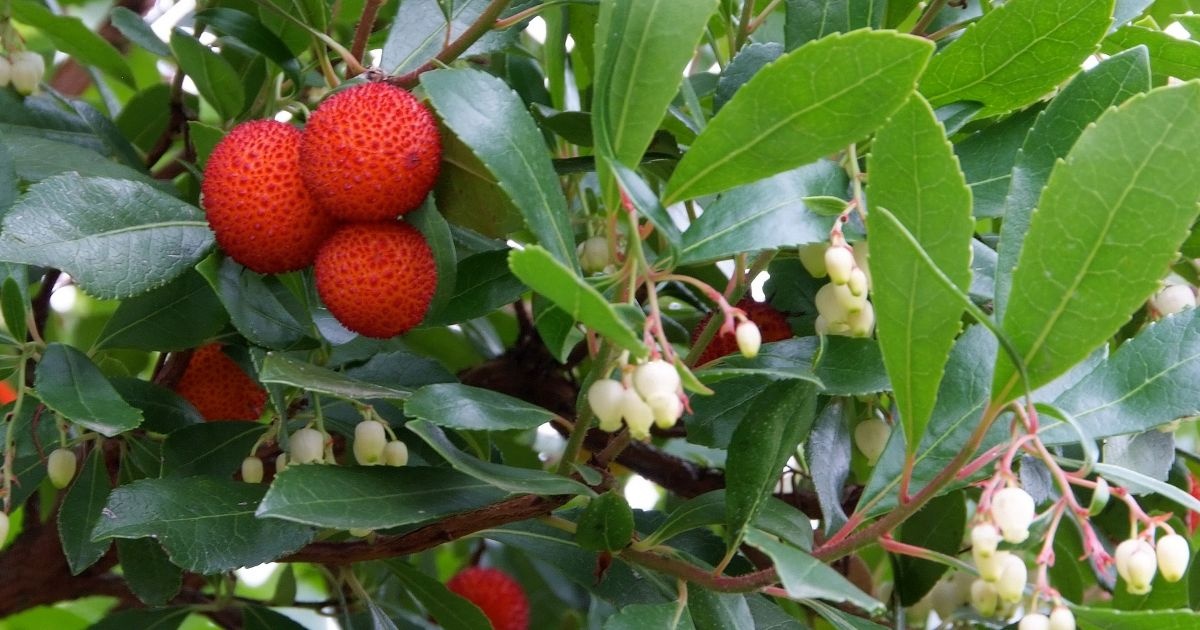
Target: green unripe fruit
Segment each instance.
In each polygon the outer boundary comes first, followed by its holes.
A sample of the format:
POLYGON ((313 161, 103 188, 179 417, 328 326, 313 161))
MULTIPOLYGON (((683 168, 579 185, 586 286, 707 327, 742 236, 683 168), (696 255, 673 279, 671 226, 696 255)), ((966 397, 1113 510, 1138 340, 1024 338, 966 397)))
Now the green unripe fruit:
POLYGON ((47 461, 47 469, 49 478, 53 486, 60 489, 67 487, 75 476, 77 468, 77 457, 73 451, 63 448, 58 448, 51 452, 47 461))

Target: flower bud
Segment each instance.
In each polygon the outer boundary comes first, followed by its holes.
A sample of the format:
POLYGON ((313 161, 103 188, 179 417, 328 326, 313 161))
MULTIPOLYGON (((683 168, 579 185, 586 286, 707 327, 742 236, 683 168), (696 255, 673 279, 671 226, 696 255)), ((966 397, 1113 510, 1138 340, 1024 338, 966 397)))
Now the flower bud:
POLYGON ((353 450, 356 461, 361 465, 373 465, 381 463, 384 448, 388 440, 384 426, 380 422, 373 420, 365 420, 358 423, 355 428, 355 436, 353 446, 353 450))
POLYGON ((1021 600, 1028 577, 1028 573, 1025 563, 1019 556, 1010 553, 1003 557, 999 577, 996 583, 999 598, 1003 601, 1015 604, 1021 600))
POLYGON ((633 380, 634 387, 641 396, 646 399, 657 393, 666 393, 675 394, 680 387, 681 383, 680 376, 673 365, 660 359, 656 359, 639 365, 634 371, 633 380))
POLYGON ((370 535, 373 530, 366 528, 351 528, 347 530, 347 533, 354 537, 360 538, 364 538, 370 535))
POLYGON ((1196 306, 1196 296, 1191 286, 1180 284, 1165 287, 1153 296, 1150 301, 1153 309, 1163 316, 1171 315, 1196 306))
POLYGON ((992 505, 992 515, 1001 532, 1004 539, 1011 543, 1022 543, 1029 537, 1029 529, 1035 514, 1035 505, 1031 496, 1021 488, 1015 487, 1007 487, 998 491, 993 498, 992 505))
POLYGON ((1055 607, 1049 617, 1049 630, 1075 630, 1076 624, 1074 616, 1071 610, 1064 606, 1060 605, 1055 607))
POLYGON ((865 273, 867 280, 867 286, 870 290, 871 282, 871 275, 868 261, 869 255, 869 242, 864 240, 856 243, 853 249, 853 255, 857 267, 865 273))
POLYGON ((21 51, 10 54, 11 71, 11 83, 18 92, 24 95, 28 95, 35 92, 45 73, 45 59, 39 54, 32 51, 21 51))
POLYGON ((997 551, 989 557, 975 557, 976 565, 981 577, 986 580, 995 582, 999 579, 1007 557, 1012 554, 1007 551, 997 551))
POLYGON ((852 293, 847 285, 834 285, 834 295, 847 315, 847 319, 851 316, 862 311, 868 303, 865 295, 857 296, 852 293))
POLYGON ((591 274, 601 272, 610 262, 607 239, 601 236, 593 236, 580 243, 577 249, 577 253, 581 267, 585 273, 591 274))
POLYGON ((597 418, 600 429, 610 433, 618 431, 621 426, 621 402, 625 389, 621 383, 612 379, 602 378, 592 383, 588 390, 588 401, 593 412, 597 418))
POLYGON ((76 474, 77 464, 77 457, 73 451, 65 448, 57 448, 48 455, 47 468, 49 479, 55 488, 62 489, 68 486, 76 474))
POLYGON ((255 456, 249 456, 243 459, 241 466, 241 477, 244 482, 254 484, 261 483, 264 475, 263 463, 261 459, 255 456))
MULTIPOLYGON (((828 323, 841 322, 850 314, 839 298, 838 286, 831 283, 822 286, 817 292, 814 300, 819 316, 823 317, 828 323)), ((842 287, 848 296, 848 289, 842 287)))
POLYGON ((870 337, 873 332, 875 324, 875 315, 872 303, 864 300, 861 310, 856 313, 851 313, 847 319, 847 323, 849 327, 848 335, 852 337, 863 338, 870 337))
POLYGON ((761 332, 756 324, 751 321, 743 321, 736 326, 735 332, 735 336, 738 348, 741 354, 746 358, 752 358, 756 357, 761 347, 762 341, 761 332))
POLYGON ((1114 555, 1117 572, 1126 581, 1127 591, 1131 594, 1140 595, 1149 593, 1154 576, 1157 571, 1157 560, 1155 550, 1143 539, 1130 539, 1123 542, 1118 546, 1114 555))
POLYGON ((868 289, 868 283, 866 275, 860 268, 854 268, 851 273, 847 283, 847 287, 854 296, 866 296, 868 289))
POLYGON ((398 467, 405 466, 409 458, 408 448, 404 442, 399 440, 392 440, 385 445, 383 455, 384 462, 389 466, 398 467))
POLYGON ((938 616, 944 619, 950 616, 961 606, 967 602, 952 578, 947 578, 938 582, 930 593, 930 597, 933 610, 937 612, 938 616))
POLYGON ((798 249, 798 253, 801 264, 812 278, 822 278, 828 275, 825 262, 825 253, 830 247, 828 243, 818 243, 802 246, 798 249))
POLYGON ((870 465, 874 465, 884 450, 891 432, 891 428, 886 422, 873 417, 859 423, 855 428, 854 435, 856 445, 866 458, 870 465))
POLYGON ((814 323, 814 330, 817 335, 826 335, 831 334, 831 332, 828 319, 823 315, 818 315, 814 323))
POLYGON ((1180 580, 1186 572, 1190 558, 1190 550, 1187 540, 1179 534, 1169 534, 1159 539, 1156 543, 1156 552, 1158 567, 1164 579, 1168 582, 1174 583, 1180 580))
POLYGON ((981 579, 975 579, 971 586, 971 604, 983 617, 992 617, 996 612, 999 601, 998 592, 994 583, 981 579))
POLYGON ((653 395, 646 399, 646 404, 652 409, 655 425, 662 429, 668 429, 674 426, 683 412, 683 405, 678 394, 661 392, 653 395))
POLYGON ((276 475, 280 474, 287 468, 288 464, 288 458, 286 453, 282 453, 276 457, 275 462, 275 471, 276 475))
POLYGON ((1018 630, 1049 630, 1051 622, 1047 616, 1037 612, 1027 614, 1022 618, 1018 626, 1018 630))
POLYGON ((291 435, 289 445, 289 464, 305 464, 319 462, 323 459, 325 437, 323 433, 311 428, 302 428, 291 435))
POLYGON ((633 389, 628 389, 623 392, 620 405, 621 414, 624 418, 632 438, 642 441, 649 439, 649 432, 654 420, 653 411, 633 389))
POLYGON ((973 557, 978 565, 981 558, 984 559, 990 559, 996 554, 1001 535, 995 526, 990 523, 981 523, 974 526, 971 531, 971 540, 973 557))
POLYGON ((11 76, 11 64, 7 57, 0 55, 0 88, 4 88, 9 84, 11 76))
POLYGON ((10 521, 7 513, 0 512, 0 546, 2 546, 7 540, 10 528, 10 521))
POLYGON ((1096 481, 1096 485, 1089 503, 1089 515, 1094 516, 1098 515, 1106 506, 1110 497, 1110 488, 1108 482, 1102 477, 1098 477, 1096 481))
POLYGON ((849 280, 852 271, 855 267, 853 252, 849 247, 841 246, 831 246, 825 253, 824 260, 827 272, 832 283, 836 285, 845 285, 849 280))

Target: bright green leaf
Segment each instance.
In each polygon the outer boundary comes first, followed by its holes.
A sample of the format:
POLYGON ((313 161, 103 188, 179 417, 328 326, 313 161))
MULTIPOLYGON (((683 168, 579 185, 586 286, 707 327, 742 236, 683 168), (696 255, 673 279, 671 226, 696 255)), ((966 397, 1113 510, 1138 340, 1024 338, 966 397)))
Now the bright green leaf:
POLYGON ((554 413, 516 398, 493 391, 455 383, 442 383, 425 386, 413 393, 405 404, 405 412, 407 416, 426 420, 433 424, 454 429, 485 430, 532 429, 556 418, 554 413))
POLYGON ((245 94, 237 73, 230 62, 194 37, 179 29, 174 29, 170 38, 170 46, 181 68, 193 81, 201 96, 207 101, 226 119, 235 118, 242 110, 245 104, 245 94))
POLYGON ((404 400, 412 393, 402 388, 378 385, 354 379, 329 369, 304 362, 276 353, 266 353, 258 379, 264 383, 278 383, 302 388, 307 390, 350 400, 382 399, 389 400, 404 400))
POLYGON ((768 554, 774 562, 776 570, 790 598, 801 599, 819 599, 840 603, 847 603, 872 613, 884 610, 884 605, 863 592, 830 566, 799 549, 783 543, 764 533, 751 529, 746 535, 746 543, 768 554))
POLYGON ((109 348, 127 348, 151 351, 176 351, 194 347, 215 336, 228 321, 228 317, 221 303, 205 279, 196 272, 189 270, 166 286, 122 302, 106 324, 94 346, 98 349, 109 348))
POLYGON ((124 401, 100 371, 85 354, 74 348, 60 343, 52 343, 47 346, 37 370, 35 386, 38 395, 48 407, 76 424, 110 437, 135 428, 142 423, 142 413, 124 401))

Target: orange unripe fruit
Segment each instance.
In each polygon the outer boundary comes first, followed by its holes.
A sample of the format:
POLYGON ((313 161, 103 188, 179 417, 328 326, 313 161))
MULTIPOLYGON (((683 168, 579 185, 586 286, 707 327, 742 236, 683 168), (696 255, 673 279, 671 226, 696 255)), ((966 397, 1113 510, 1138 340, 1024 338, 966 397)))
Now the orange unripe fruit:
POLYGON ((210 344, 196 349, 175 389, 178 393, 195 407, 207 421, 220 421, 233 420, 256 421, 262 413, 268 394, 257 382, 244 372, 238 364, 221 350, 220 344, 210 344))
POLYGON ((202 185, 203 205, 210 225, 222 250, 237 262, 258 273, 271 274, 298 270, 310 266, 324 238, 334 226, 332 220, 319 210, 300 178, 300 154, 301 132, 292 126, 271 120, 256 120, 238 125, 217 144, 208 160, 202 185))
POLYGON ((344 225, 327 240, 318 254, 315 266, 317 292, 332 313, 346 328, 368 337, 387 338, 406 332, 421 322, 429 306, 436 287, 437 275, 433 254, 423 236, 413 227, 400 223, 365 223, 344 225))
POLYGON ((321 209, 337 220, 351 222, 387 221, 417 208, 433 187, 439 171, 441 147, 436 121, 430 112, 406 90, 384 83, 368 83, 338 92, 322 103, 308 121, 300 151, 302 178, 321 209))

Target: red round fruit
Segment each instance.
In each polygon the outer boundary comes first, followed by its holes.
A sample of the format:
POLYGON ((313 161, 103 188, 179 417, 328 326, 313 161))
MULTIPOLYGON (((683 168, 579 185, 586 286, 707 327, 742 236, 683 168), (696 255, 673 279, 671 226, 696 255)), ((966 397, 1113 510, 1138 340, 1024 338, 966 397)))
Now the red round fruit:
POLYGON ((196 408, 207 421, 222 421, 233 420, 256 421, 262 413, 268 394, 257 382, 244 372, 238 364, 221 350, 220 344, 209 344, 195 350, 175 390, 196 408))
POLYGON ((411 226, 401 223, 363 223, 343 225, 328 239, 319 252, 315 263, 316 283, 318 294, 337 320, 350 330, 369 337, 388 338, 405 332, 420 323, 428 309, 436 287, 437 275, 433 254, 421 233, 411 226))
POLYGON ((521 586, 507 574, 497 569, 476 567, 469 567, 456 574, 447 584, 448 589, 470 601, 480 608, 496 630, 527 630, 529 622, 529 603, 521 586))
MULTIPOLYGON (((757 325, 761 334, 761 342, 766 343, 784 340, 792 337, 792 331, 784 314, 765 302, 758 302, 750 298, 744 298, 735 305, 745 312, 747 317, 757 325)), ((739 352, 735 333, 717 333, 695 364, 702 365, 729 354, 739 352)), ((713 316, 709 314, 703 318, 694 330, 692 336, 693 344, 713 316)))
POLYGON ((209 223, 221 248, 232 258, 251 270, 261 273, 281 273, 305 268, 311 264, 324 238, 333 227, 333 221, 319 210, 301 180, 299 163, 301 132, 292 126, 271 120, 256 120, 238 125, 217 144, 208 160, 202 185, 203 203, 209 223))
POLYGON ((308 121, 301 147, 301 172, 304 182, 322 210, 338 220, 352 222, 387 221, 419 207, 434 185, 440 167, 441 145, 436 121, 430 112, 409 92, 385 83, 368 83, 338 92, 322 103, 308 121))

